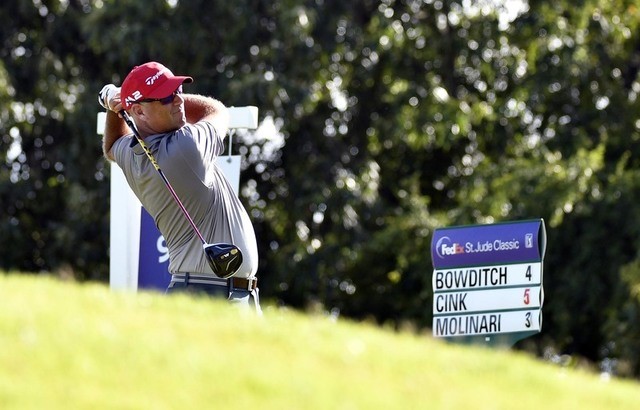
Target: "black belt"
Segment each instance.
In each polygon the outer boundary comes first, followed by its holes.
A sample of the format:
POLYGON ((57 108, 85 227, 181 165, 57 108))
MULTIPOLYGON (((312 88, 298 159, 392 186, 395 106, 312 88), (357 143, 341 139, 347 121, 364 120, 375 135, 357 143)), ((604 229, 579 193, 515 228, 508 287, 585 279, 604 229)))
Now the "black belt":
POLYGON ((250 279, 234 277, 227 279, 218 278, 208 275, 185 273, 187 274, 173 274, 171 281, 173 283, 198 284, 221 286, 249 291, 251 291, 257 288, 257 279, 256 277, 250 279))

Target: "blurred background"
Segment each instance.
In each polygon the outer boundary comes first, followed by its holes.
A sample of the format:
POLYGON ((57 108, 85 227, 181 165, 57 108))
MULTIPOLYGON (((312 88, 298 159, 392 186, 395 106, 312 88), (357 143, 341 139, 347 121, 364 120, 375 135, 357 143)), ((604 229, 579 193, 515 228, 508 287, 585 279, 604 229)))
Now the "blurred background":
POLYGON ((96 134, 97 93, 105 83, 119 84, 133 66, 153 59, 196 79, 185 91, 212 95, 230 106, 256 105, 260 109, 260 129, 235 135, 233 151, 242 156, 241 198, 249 210, 257 232, 261 256, 259 273, 262 302, 431 334, 432 303, 430 242, 434 229, 446 226, 544 218, 548 239, 544 270, 543 332, 518 343, 515 347, 566 366, 585 366, 608 375, 640 377, 640 103, 640 38, 638 1, 612 0, 459 0, 238 0, 230 3, 199 0, 17 0, 0 5, 0 270, 57 276, 68 280, 109 282, 109 165, 102 157, 100 136, 96 134))

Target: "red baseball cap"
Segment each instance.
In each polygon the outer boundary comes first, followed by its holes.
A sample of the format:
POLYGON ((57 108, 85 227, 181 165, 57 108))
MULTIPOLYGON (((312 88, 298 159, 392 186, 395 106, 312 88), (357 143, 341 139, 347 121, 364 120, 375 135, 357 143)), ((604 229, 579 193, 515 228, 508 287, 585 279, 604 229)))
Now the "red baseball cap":
POLYGON ((191 83, 194 78, 187 76, 174 76, 172 72, 165 66, 157 62, 149 62, 134 67, 123 81, 121 88, 121 98, 124 109, 129 109, 134 103, 144 99, 164 98, 170 95, 175 91, 184 83, 191 83))

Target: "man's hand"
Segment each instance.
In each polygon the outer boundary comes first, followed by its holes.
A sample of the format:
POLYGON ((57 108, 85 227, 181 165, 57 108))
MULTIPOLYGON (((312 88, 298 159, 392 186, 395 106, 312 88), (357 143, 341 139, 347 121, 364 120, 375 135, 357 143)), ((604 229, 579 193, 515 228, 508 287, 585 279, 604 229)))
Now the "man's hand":
POLYGON ((98 102, 104 109, 113 111, 117 112, 122 109, 120 98, 120 88, 112 84, 106 84, 98 94, 98 102))
POLYGON ((98 94, 98 103, 107 110, 105 129, 103 137, 103 150, 105 157, 112 162, 114 159, 112 151, 112 146, 117 140, 123 136, 131 133, 131 131, 122 118, 120 111, 123 110, 120 95, 121 89, 112 84, 106 84, 98 94))

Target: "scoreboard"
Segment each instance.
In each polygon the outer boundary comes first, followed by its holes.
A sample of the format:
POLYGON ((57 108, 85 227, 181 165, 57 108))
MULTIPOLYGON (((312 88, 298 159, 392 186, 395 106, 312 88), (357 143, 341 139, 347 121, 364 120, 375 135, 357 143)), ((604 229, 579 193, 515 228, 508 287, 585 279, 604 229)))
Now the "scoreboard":
POLYGON ((434 232, 431 249, 434 268, 432 279, 433 296, 433 316, 432 331, 434 337, 494 344, 512 343, 541 331, 542 321, 542 307, 544 299, 543 282, 543 261, 546 244, 544 221, 540 219, 487 225, 476 225, 442 228, 434 232))

